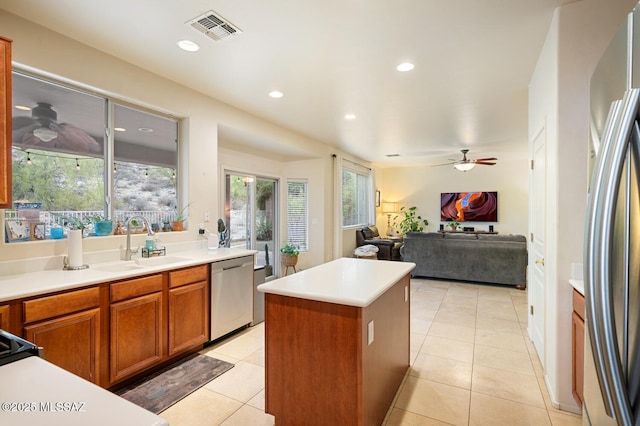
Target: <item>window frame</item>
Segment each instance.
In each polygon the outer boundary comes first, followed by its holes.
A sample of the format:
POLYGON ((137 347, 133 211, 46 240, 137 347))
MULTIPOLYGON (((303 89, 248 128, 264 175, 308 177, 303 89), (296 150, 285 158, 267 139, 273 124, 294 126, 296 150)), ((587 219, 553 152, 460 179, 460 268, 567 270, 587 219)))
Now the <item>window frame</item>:
MULTIPOLYGON (((116 191, 114 184, 114 166, 123 162, 115 159, 114 152, 116 141, 115 129, 117 121, 113 110, 118 106, 135 110, 139 113, 151 115, 173 122, 175 126, 175 166, 149 164, 149 169, 158 168, 173 169, 176 209, 165 212, 158 211, 156 215, 172 219, 185 201, 180 181, 182 170, 180 159, 184 148, 181 139, 181 119, 172 114, 166 113, 114 97, 100 90, 58 79, 20 68, 14 68, 12 72, 29 79, 66 90, 97 98, 104 102, 103 133, 104 146, 102 154, 97 156, 89 156, 103 161, 104 169, 102 176, 103 188, 102 216, 115 222, 123 214, 116 211, 113 198, 116 191)), ((91 217, 100 212, 93 210, 77 210, 77 217, 91 217)), ((12 139, 11 144, 12 150, 17 149, 27 153, 31 150, 44 150, 38 147, 28 148, 14 147, 12 139)), ((45 218, 51 218, 49 211, 41 211, 45 218)), ((125 208, 124 212, 138 213, 136 211, 125 208)), ((143 165, 132 158, 130 162, 143 165)), ((12 205, 8 210, 15 211, 12 205)), ((61 221, 52 219, 52 223, 61 221)), ((5 219, 12 217, 10 213, 5 219)), ((85 155, 78 154, 78 158, 85 155)), ((155 210, 149 211, 155 214, 155 210)))

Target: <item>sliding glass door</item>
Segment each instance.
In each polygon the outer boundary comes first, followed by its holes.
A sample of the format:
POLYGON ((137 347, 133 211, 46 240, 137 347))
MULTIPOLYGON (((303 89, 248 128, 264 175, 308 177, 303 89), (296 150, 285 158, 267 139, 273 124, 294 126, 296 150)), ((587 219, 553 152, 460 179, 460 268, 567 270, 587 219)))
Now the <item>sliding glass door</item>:
POLYGON ((256 265, 265 266, 267 278, 277 272, 274 266, 275 255, 274 249, 277 245, 275 239, 278 234, 276 229, 278 184, 277 180, 258 176, 227 171, 225 175, 225 221, 229 229, 231 247, 236 247, 257 250, 256 265))

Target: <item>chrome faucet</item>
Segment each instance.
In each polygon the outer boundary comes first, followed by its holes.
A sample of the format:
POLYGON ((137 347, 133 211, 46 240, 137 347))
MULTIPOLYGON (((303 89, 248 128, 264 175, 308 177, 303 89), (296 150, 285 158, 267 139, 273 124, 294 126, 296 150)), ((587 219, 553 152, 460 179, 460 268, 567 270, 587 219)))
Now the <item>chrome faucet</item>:
POLYGON ((151 227, 149 222, 144 216, 136 215, 129 218, 126 223, 126 243, 125 260, 130 261, 133 254, 138 252, 139 248, 137 248, 134 250, 131 249, 131 239, 130 235, 131 221, 141 219, 148 231, 148 236, 153 236, 154 232, 151 227))

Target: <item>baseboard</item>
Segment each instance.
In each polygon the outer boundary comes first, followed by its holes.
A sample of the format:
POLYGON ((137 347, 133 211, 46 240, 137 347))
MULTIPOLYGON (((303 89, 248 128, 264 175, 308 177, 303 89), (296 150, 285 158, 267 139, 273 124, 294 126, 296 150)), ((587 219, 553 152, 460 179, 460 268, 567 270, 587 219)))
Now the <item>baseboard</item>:
POLYGON ((573 403, 566 404, 564 403, 560 403, 557 398, 556 395, 551 392, 551 388, 548 381, 548 377, 545 373, 544 380, 545 384, 550 400, 552 407, 558 410, 569 412, 577 414, 582 414, 582 409, 577 404, 573 403))

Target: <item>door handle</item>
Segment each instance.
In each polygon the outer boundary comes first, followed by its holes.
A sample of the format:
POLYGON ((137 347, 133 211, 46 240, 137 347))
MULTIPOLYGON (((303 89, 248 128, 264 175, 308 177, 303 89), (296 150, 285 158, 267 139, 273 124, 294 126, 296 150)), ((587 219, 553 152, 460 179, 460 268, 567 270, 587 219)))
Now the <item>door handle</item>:
POLYGON ((587 301, 587 324, 594 353, 594 361, 604 399, 605 410, 621 424, 632 424, 634 415, 631 406, 625 378, 622 368, 615 328, 616 324, 613 309, 611 281, 608 265, 611 259, 611 248, 614 238, 615 208, 623 173, 625 159, 628 155, 628 145, 631 137, 636 144, 640 131, 635 120, 640 102, 640 89, 630 89, 625 94, 614 129, 603 142, 601 157, 598 161, 598 169, 593 180, 597 185, 592 185, 587 218, 593 229, 587 236, 585 244, 588 252, 585 282, 585 301, 587 301), (596 206, 600 209, 596 215, 596 206))
POLYGON ((539 259, 535 261, 535 264, 538 264, 544 266, 545 264, 544 258, 540 259, 539 259))

